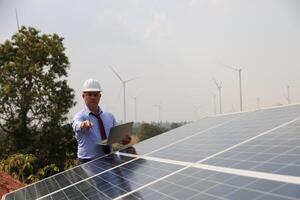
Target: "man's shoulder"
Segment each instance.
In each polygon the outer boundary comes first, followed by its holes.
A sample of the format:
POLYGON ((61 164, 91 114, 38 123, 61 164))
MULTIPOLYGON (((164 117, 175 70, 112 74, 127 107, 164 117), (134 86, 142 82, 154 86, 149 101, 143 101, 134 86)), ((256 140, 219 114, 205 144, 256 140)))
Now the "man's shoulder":
POLYGON ((114 115, 112 113, 108 112, 106 112, 102 111, 102 117, 106 120, 108 120, 112 122, 112 123, 116 123, 116 119, 114 115))
POLYGON ((115 118, 113 114, 109 112, 104 112, 103 110, 102 115, 108 117, 115 118))
POLYGON ((88 112, 86 108, 84 108, 78 112, 73 116, 75 117, 84 116, 88 114, 88 112))

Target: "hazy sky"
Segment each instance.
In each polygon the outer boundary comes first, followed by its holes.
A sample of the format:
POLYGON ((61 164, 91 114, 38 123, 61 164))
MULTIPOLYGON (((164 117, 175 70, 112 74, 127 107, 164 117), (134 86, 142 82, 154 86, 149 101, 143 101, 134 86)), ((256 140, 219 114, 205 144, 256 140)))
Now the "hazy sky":
POLYGON ((15 7, 18 11, 20 25, 32 26, 40 30, 44 33, 56 33, 65 38, 64 42, 70 62, 70 67, 68 79, 69 84, 76 92, 77 105, 71 111, 69 116, 80 110, 83 105, 80 92, 83 82, 91 77, 99 80, 104 90, 101 107, 115 114, 118 120, 123 120, 123 100, 120 82, 107 66, 112 66, 124 79, 139 78, 127 84, 127 120, 134 120, 134 96, 137 96, 137 121, 158 121, 160 117, 158 107, 153 105, 161 105, 161 120, 176 121, 186 121, 198 119, 204 116, 213 114, 213 97, 211 93, 218 93, 212 78, 222 83, 222 97, 223 111, 227 113, 239 110, 239 100, 238 73, 223 66, 222 63, 237 68, 244 68, 242 73, 244 106, 245 110, 256 109, 258 97, 261 107, 273 106, 279 104, 286 104, 287 90, 285 85, 291 85, 291 99, 294 104, 300 101, 300 1, 296 0, 120 0, 91 0, 87 1, 69 0, 0 0, 0 44, 11 37, 17 30, 15 7))

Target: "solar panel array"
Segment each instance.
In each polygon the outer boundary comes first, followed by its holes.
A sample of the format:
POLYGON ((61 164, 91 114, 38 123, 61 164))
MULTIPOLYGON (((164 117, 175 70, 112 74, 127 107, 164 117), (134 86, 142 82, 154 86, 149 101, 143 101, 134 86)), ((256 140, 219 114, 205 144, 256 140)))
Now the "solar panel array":
POLYGON ((75 199, 148 199, 175 200, 182 199, 197 200, 201 199, 210 200, 214 199, 223 200, 245 200, 249 199, 266 200, 291 200, 300 199, 300 105, 291 105, 248 112, 208 117, 193 123, 186 125, 139 143, 128 149, 105 156, 63 172, 3 196, 3 200, 34 199, 52 200, 75 199))

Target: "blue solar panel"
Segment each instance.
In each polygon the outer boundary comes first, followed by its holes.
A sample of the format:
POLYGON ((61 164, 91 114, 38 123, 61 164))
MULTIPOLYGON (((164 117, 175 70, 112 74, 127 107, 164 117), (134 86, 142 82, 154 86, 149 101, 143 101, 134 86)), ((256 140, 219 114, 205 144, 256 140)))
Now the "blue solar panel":
MULTIPOLYGON (((244 113, 244 115, 235 115, 229 120, 216 127, 194 135, 191 137, 187 137, 183 140, 164 147, 160 150, 146 153, 150 156, 170 159, 193 162, 197 162, 208 157, 234 146, 265 132, 269 130, 277 127, 298 117, 300 112, 300 106, 289 107, 254 111, 255 112, 244 113)), ((143 142, 135 147, 139 153, 139 146, 143 146, 143 142)), ((183 131, 176 133, 183 135, 183 131)), ((160 136, 155 139, 158 140, 160 136)))
POLYGON ((5 196, 5 199, 13 199, 17 200, 30 199, 36 199, 43 196, 75 183, 83 180, 89 177, 102 172, 129 161, 133 159, 133 158, 122 156, 109 155, 104 157, 97 159, 93 161, 64 172, 43 180, 16 191, 5 196))
POLYGON ((139 143, 133 146, 138 155, 125 151, 114 153, 66 171, 3 196, 3 200, 14 199, 126 199, 159 199, 164 200, 171 199, 175 200, 180 199, 199 200, 219 199, 244 200, 250 199, 265 200, 275 200, 279 199, 288 200, 300 199, 300 105, 293 105, 268 109, 211 117, 206 118, 170 131, 158 136, 139 143))
MULTIPOLYGON (((299 194, 299 185, 269 180, 229 174, 195 168, 189 168, 189 169, 182 171, 142 189, 137 192, 142 195, 143 199, 151 199, 154 195, 158 199, 199 199, 230 199, 234 200, 255 199, 294 199, 300 198, 299 194)), ((136 193, 131 194, 136 196, 136 193)))
POLYGON ((249 170, 279 174, 293 176, 300 176, 300 121, 296 121, 292 123, 271 132, 270 133, 248 142, 222 154, 216 156, 204 162, 206 164, 212 164, 218 166, 249 170))

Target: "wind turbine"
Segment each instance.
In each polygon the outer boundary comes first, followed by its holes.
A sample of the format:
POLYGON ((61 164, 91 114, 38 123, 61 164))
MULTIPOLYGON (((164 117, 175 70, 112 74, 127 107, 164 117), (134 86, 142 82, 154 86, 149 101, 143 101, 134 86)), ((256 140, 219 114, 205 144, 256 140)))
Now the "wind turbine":
POLYGON ((109 67, 116 76, 118 77, 122 84, 123 88, 123 110, 124 118, 124 122, 126 122, 126 83, 128 83, 128 82, 136 79, 138 78, 133 78, 125 80, 123 80, 119 74, 110 66, 109 67))
POLYGON ((240 110, 242 113, 243 109, 242 94, 242 82, 241 75, 243 68, 235 68, 227 65, 223 65, 226 67, 233 70, 238 72, 239 74, 239 82, 240 98, 240 110))
POLYGON ((221 82, 219 83, 214 79, 213 79, 216 86, 217 86, 219 93, 219 100, 220 114, 222 114, 222 106, 221 95, 221 91, 222 87, 221 82))

